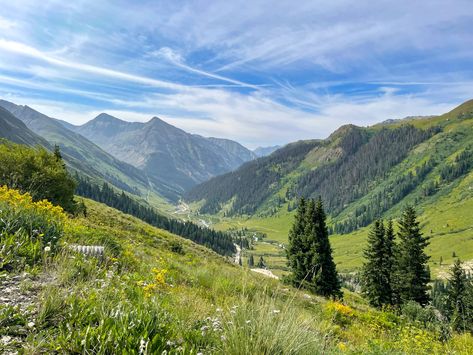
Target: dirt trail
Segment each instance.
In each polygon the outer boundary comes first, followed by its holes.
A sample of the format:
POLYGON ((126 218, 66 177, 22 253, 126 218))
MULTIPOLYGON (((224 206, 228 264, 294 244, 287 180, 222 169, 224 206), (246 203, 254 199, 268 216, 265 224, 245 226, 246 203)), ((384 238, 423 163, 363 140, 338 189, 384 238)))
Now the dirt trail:
POLYGON ((46 279, 38 278, 33 278, 30 274, 26 273, 18 275, 13 275, 4 273, 0 275, 0 305, 4 307, 14 307, 22 316, 26 318, 26 326, 18 328, 12 335, 4 335, 0 337, 0 352, 3 354, 18 354, 18 349, 20 349, 24 338, 27 334, 30 328, 34 328, 38 310, 38 295, 46 283, 46 279))

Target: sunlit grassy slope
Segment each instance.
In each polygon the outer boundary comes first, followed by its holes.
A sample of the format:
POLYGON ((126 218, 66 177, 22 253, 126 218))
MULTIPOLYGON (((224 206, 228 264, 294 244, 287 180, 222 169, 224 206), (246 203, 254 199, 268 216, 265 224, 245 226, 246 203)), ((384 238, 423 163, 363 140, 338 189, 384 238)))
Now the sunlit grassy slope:
MULTIPOLYGON (((43 256, 43 263, 26 272, 43 284, 38 299, 38 311, 33 325, 28 325, 31 315, 18 309, 0 306, 0 334, 24 340, 21 344, 25 353, 92 353, 96 354, 129 353, 210 354, 323 354, 352 353, 393 354, 414 353, 423 354, 468 353, 473 341, 470 335, 455 335, 443 343, 439 341, 440 331, 436 324, 424 325, 390 313, 373 310, 359 296, 346 291, 344 304, 325 300, 292 288, 240 267, 204 248, 158 229, 103 205, 87 200, 88 217, 67 221, 64 238, 60 242, 63 251, 55 257, 43 256), (105 258, 101 260, 72 253, 66 246, 71 243, 105 245, 105 258), (184 252, 173 252, 176 243, 181 243, 184 252)), ((14 350, 14 342, 4 347, 0 343, 0 352, 14 350)))
MULTIPOLYGON (((457 155, 473 143, 473 118, 469 118, 473 109, 473 100, 445 115, 426 119, 414 119, 409 122, 421 128, 436 126, 442 127, 442 131, 413 149, 406 158, 391 170, 384 179, 373 184, 371 191, 358 200, 350 204, 336 217, 336 221, 342 221, 354 214, 358 208, 372 199, 386 187, 393 183, 400 176, 409 172, 415 174, 416 168, 431 159, 440 162, 425 178, 421 183, 398 203, 384 213, 382 217, 396 219, 400 216, 403 207, 409 204, 414 205, 418 212, 423 232, 432 238, 428 251, 431 256, 430 265, 435 275, 453 262, 454 255, 464 260, 473 260, 473 172, 462 176, 451 182, 442 182, 433 194, 425 196, 424 189, 428 184, 439 182, 441 169, 447 164, 451 164, 457 155)), ((287 236, 294 214, 286 211, 288 205, 283 205, 275 216, 262 218, 253 217, 247 218, 221 218, 215 226, 220 229, 237 228, 245 227, 266 233, 270 244, 257 244, 253 252, 256 256, 263 255, 269 266, 280 274, 284 272, 284 250, 277 245, 287 242, 287 236)), ((369 226, 348 234, 330 236, 338 268, 343 272, 351 272, 359 268, 363 261, 362 254, 369 226)), ((378 129, 382 126, 387 127, 395 127, 406 122, 398 122, 387 125, 377 125, 371 129, 378 129)))
MULTIPOLYGON (((448 193, 440 194, 433 199, 415 206, 418 210, 423 233, 431 237, 431 243, 428 249, 428 253, 431 257, 430 264, 431 270, 435 273, 448 267, 454 260, 453 253, 463 260, 473 260, 473 172, 463 179, 454 183, 448 193), (443 266, 439 265, 441 256, 443 260, 443 266)), ((285 269, 284 261, 285 257, 284 250, 278 247, 279 243, 287 243, 287 236, 295 213, 282 212, 273 217, 241 219, 226 219, 217 224, 216 227, 223 230, 234 227, 239 228, 245 227, 266 233, 268 237, 267 242, 274 241, 278 243, 258 243, 253 254, 258 256, 263 254, 270 267, 279 270, 285 269)), ((349 272, 357 270, 361 266, 363 261, 362 252, 369 229, 366 227, 345 235, 332 235, 330 239, 334 250, 334 254, 339 270, 343 272, 349 272)), ((402 205, 388 212, 386 216, 394 219, 399 216, 402 205)))

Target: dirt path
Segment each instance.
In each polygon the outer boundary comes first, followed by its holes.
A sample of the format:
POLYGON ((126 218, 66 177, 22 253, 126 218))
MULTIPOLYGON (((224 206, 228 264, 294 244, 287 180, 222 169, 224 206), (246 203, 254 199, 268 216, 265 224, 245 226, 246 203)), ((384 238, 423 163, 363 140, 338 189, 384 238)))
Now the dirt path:
POLYGON ((26 319, 26 326, 18 328, 13 333, 0 336, 0 352, 3 354, 18 354, 18 349, 20 349, 24 338, 27 334, 29 329, 35 327, 35 323, 38 311, 38 295, 47 280, 39 278, 33 278, 30 274, 26 273, 18 275, 5 274, 0 274, 0 305, 4 307, 12 307, 26 319))

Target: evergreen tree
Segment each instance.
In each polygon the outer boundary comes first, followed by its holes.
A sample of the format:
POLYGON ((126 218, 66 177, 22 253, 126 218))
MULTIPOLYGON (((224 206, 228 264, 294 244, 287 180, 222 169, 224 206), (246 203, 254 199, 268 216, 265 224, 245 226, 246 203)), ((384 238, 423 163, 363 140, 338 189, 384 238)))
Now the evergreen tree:
POLYGON ((254 267, 254 258, 253 254, 250 254, 248 261, 248 266, 251 267, 249 268, 254 267))
POLYGON ((364 256, 367 261, 363 266, 362 275, 363 292, 366 296, 373 307, 380 307, 390 302, 391 295, 389 293, 390 286, 389 281, 386 277, 387 273, 385 269, 386 265, 386 258, 385 233, 383 221, 379 219, 374 222, 373 226, 368 235, 368 245, 364 252, 364 256))
POLYGON ((417 302, 422 305, 426 305, 429 300, 429 296, 427 292, 429 288, 428 284, 430 280, 430 273, 427 267, 429 257, 425 252, 425 248, 429 245, 428 237, 424 237, 420 230, 419 223, 416 218, 416 213, 413 207, 408 206, 404 211, 399 222, 399 231, 398 233, 399 241, 396 270, 397 275, 397 291, 399 294, 400 302, 403 303, 411 300, 417 302))
POLYGON ((305 199, 301 198, 299 202, 293 225, 289 233, 288 240, 288 246, 286 250, 286 255, 288 259, 288 264, 292 272, 291 281, 296 288, 306 277, 309 271, 307 268, 308 251, 305 245, 305 239, 306 220, 307 218, 306 213, 307 207, 305 199))
POLYGON ((393 223, 391 219, 387 223, 385 230, 384 246, 385 264, 383 269, 385 273, 386 283, 387 288, 386 293, 388 295, 387 300, 387 304, 393 305, 396 304, 397 295, 395 293, 395 278, 396 256, 396 251, 395 236, 393 228, 393 223))
POLYGON ((257 265, 258 268, 265 268, 266 266, 264 261, 263 256, 260 256, 260 258, 257 265))
POLYGON ((453 328, 457 330, 464 330, 466 327, 468 310, 467 303, 467 278, 464 270, 463 270, 461 261, 457 259, 451 269, 451 276, 448 283, 446 308, 447 314, 452 323, 453 328))
MULTIPOLYGON (((310 222, 306 227, 306 242, 309 246, 310 268, 311 272, 307 280, 307 285, 309 289, 316 293, 326 297, 342 298, 341 286, 335 264, 333 260, 331 247, 328 236, 328 230, 326 224, 326 216, 323 208, 323 204, 320 196, 316 203, 312 214, 308 216, 310 222)), ((312 208, 307 211, 311 213, 312 208)))
POLYGON ((394 303, 393 287, 394 275, 394 235, 392 221, 388 221, 386 228, 384 228, 383 221, 378 219, 374 223, 372 228, 368 236, 368 245, 363 254, 367 260, 363 267, 362 274, 362 281, 363 291, 367 297, 371 305, 379 308, 385 305, 390 305, 394 303))
POLYGON ((54 147, 54 151, 53 153, 56 159, 56 161, 61 162, 62 162, 62 154, 61 154, 59 145, 56 144, 54 147))

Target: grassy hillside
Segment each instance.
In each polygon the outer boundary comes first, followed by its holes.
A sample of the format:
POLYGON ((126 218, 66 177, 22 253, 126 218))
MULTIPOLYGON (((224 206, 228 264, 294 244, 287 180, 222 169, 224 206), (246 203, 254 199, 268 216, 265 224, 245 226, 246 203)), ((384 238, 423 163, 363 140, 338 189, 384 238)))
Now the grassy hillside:
POLYGON ((328 301, 291 288, 237 266, 208 250, 100 204, 87 200, 87 218, 68 219, 46 203, 35 206, 26 198, 9 191, 0 195, 2 221, 8 216, 24 223, 34 217, 41 228, 55 221, 55 228, 44 229, 43 235, 17 231, 22 242, 20 249, 12 247, 12 240, 2 224, 2 261, 9 255, 15 259, 7 270, 4 263, 0 272, 2 292, 8 292, 11 302, 0 306, 0 352, 21 350, 27 353, 83 353, 106 354, 119 352, 148 354, 161 353, 183 354, 210 353, 241 354, 256 353, 260 354, 391 353, 443 354, 448 353, 467 354, 473 345, 472 336, 453 334, 443 342, 439 340, 443 335, 440 325, 434 322, 424 323, 413 315, 400 316, 370 309, 359 296, 346 291, 344 303, 328 301), (71 250, 70 244, 104 245, 106 250, 103 258, 85 257, 71 250), (61 236, 57 243, 47 243, 52 235, 61 236))
MULTIPOLYGON (((473 260, 473 172, 451 185, 449 189, 432 198, 416 204, 423 233, 431 237, 431 244, 428 248, 428 253, 431 257, 430 266, 435 276, 447 269, 454 261, 453 253, 464 261, 473 260), (443 260, 442 266, 440 262, 441 256, 443 260)), ((263 255, 268 262, 270 268, 280 275, 286 270, 284 250, 278 246, 282 243, 287 243, 288 232, 293 220, 294 212, 282 211, 273 216, 261 218, 230 218, 214 219, 215 227, 222 230, 246 228, 268 234, 268 238, 262 242, 256 243, 255 250, 251 251, 257 256, 263 255)), ((345 272, 351 272, 360 268, 363 262, 362 253, 370 225, 348 234, 335 234, 330 237, 334 252, 335 260, 340 271, 345 272)), ((400 209, 404 204, 400 204, 386 213, 385 217, 396 218, 400 215, 400 209)), ((415 198, 411 197, 409 202, 413 203, 415 198)))
MULTIPOLYGON (((363 190, 364 194, 351 201, 345 201, 341 210, 333 209, 334 204, 329 202, 328 207, 330 215, 329 223, 335 231, 331 238, 337 264, 342 272, 356 271, 362 264, 362 251, 364 247, 370 221, 378 215, 384 218, 398 218, 404 206, 410 204, 415 206, 419 214, 423 232, 432 238, 427 252, 432 256, 430 266, 435 275, 444 274, 446 267, 452 263, 454 254, 464 260, 473 260, 473 160, 470 153, 473 147, 473 101, 469 101, 443 116, 413 119, 377 125, 367 129, 366 134, 371 135, 381 131, 395 130, 408 124, 417 129, 437 129, 433 135, 412 147, 396 164, 372 180, 342 184, 343 189, 363 190)), ((267 197, 252 216, 239 215, 228 218, 221 212, 203 217, 213 222, 218 229, 247 228, 268 234, 267 240, 257 243, 253 252, 256 256, 263 255, 276 274, 282 275, 286 269, 284 251, 279 244, 287 243, 287 235, 293 219, 293 212, 287 212, 294 208, 295 200, 289 192, 308 171, 316 172, 339 161, 344 153, 338 144, 353 130, 353 126, 346 126, 334 133, 326 144, 319 143, 305 155, 298 166, 280 176, 277 184, 273 184, 274 191, 267 197)), ((339 184, 332 180, 327 180, 326 184, 331 184, 338 188, 339 184)), ((258 160, 259 166, 266 167, 265 160, 258 160)), ((222 211, 229 211, 225 203, 222 211)), ((238 170, 232 178, 240 176, 238 170)), ((202 206, 201 200, 194 208, 202 206)), ((312 180, 306 180, 308 188, 312 180)))

